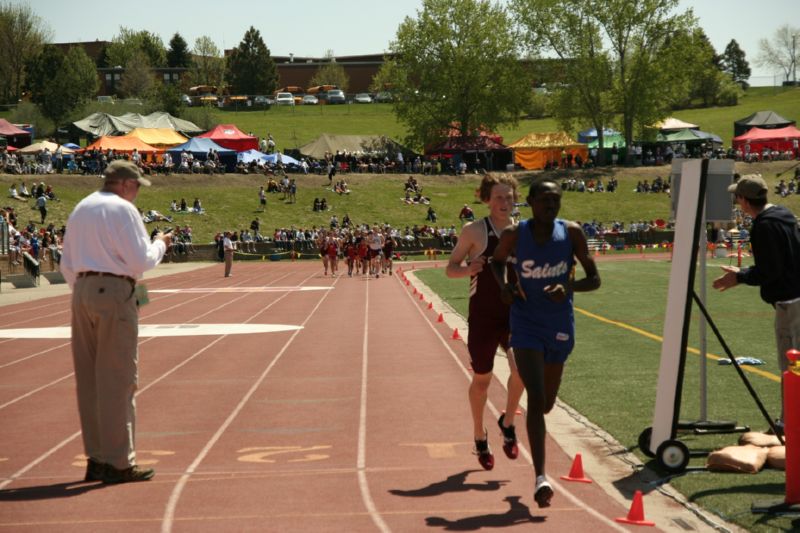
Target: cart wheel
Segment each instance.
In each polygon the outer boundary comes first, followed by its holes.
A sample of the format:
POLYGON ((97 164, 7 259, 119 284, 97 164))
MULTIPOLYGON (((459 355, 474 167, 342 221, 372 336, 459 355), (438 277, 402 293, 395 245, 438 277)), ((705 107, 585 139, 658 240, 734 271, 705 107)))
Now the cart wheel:
POLYGON ((675 440, 666 440, 658 448, 656 454, 657 460, 661 466, 671 473, 678 473, 683 472, 688 464, 690 457, 689 451, 686 445, 679 441, 675 440))
POLYGON ((652 427, 646 427, 639 436, 638 441, 638 446, 641 452, 647 456, 653 458, 656 456, 650 449, 650 445, 652 433, 652 427))

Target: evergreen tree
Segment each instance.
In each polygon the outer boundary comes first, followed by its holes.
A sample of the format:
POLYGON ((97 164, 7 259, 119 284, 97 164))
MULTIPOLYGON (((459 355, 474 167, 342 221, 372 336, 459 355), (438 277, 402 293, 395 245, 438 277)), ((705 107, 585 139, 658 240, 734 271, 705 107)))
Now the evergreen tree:
POLYGON ((249 95, 270 94, 275 91, 278 79, 276 66, 258 30, 251 26, 240 43, 232 52, 227 61, 226 68, 226 78, 229 85, 231 94, 249 95))
POLYGON ((189 52, 187 43, 179 33, 175 33, 169 43, 169 48, 166 53, 167 65, 169 67, 189 67, 191 63, 191 58, 189 52))
POLYGON ((745 53, 740 47, 736 40, 732 39, 726 47, 722 57, 722 67, 724 71, 730 74, 734 81, 738 83, 745 88, 748 86, 748 80, 751 74, 751 70, 748 62, 745 57, 745 53))

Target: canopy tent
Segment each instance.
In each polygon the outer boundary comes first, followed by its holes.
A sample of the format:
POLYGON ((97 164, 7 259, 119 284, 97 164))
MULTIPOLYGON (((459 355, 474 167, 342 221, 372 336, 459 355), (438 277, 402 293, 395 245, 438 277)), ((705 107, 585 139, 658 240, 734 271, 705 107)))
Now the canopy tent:
POLYGON ((27 146, 31 143, 31 133, 10 123, 7 120, 0 118, 0 136, 5 137, 9 146, 19 148, 27 146))
POLYGON ((114 116, 107 113, 96 112, 81 120, 73 122, 73 127, 94 137, 119 135, 127 133, 136 128, 162 128, 174 130, 188 136, 194 135, 204 131, 192 122, 177 118, 165 112, 154 112, 148 115, 144 115, 133 113, 128 113, 121 116, 114 116))
MULTIPOLYGON (((588 149, 586 144, 578 143, 565 132, 549 132, 547 133, 530 133, 508 146, 514 150, 514 161, 526 169, 543 169, 550 162, 560 163, 562 151, 572 155, 573 160, 579 154, 585 161, 588 157, 588 149)), ((604 139, 604 146, 608 146, 604 139)))
POLYGON ((512 152, 508 147, 494 141, 488 136, 477 136, 473 137, 450 137, 436 145, 426 148, 425 154, 430 157, 440 157, 453 158, 455 164, 460 164, 461 161, 466 162, 469 169, 484 168, 488 170, 504 170, 508 164, 512 162, 512 152))
MULTIPOLYGON (((48 141, 42 141, 37 143, 27 146, 19 150, 19 153, 28 154, 37 154, 41 152, 46 148, 50 150, 54 155, 59 146, 58 144, 48 141)), ((62 146, 62 154, 73 154, 74 150, 71 149, 64 146, 62 146)))
POLYGON ((687 129, 699 129, 699 126, 695 124, 689 123, 673 117, 668 117, 652 125, 652 127, 658 129, 662 131, 678 130, 687 129))
POLYGON ((360 154, 382 154, 411 153, 407 149, 392 139, 384 136, 368 135, 335 135, 324 133, 316 139, 303 146, 299 150, 302 155, 316 159, 323 159, 327 153, 334 154, 338 151, 360 154))
POLYGON ((785 151, 789 151, 795 149, 795 140, 800 144, 800 130, 794 126, 787 126, 787 127, 776 129, 764 129, 756 127, 751 128, 747 133, 733 138, 732 142, 734 149, 741 149, 746 153, 757 153, 763 151, 764 147, 770 150, 785 151), (745 147, 749 145, 749 149, 745 147))
POLYGON ((119 153, 132 153, 135 148, 141 154, 154 154, 159 151, 155 148, 143 142, 139 139, 135 137, 119 136, 102 136, 83 150, 88 151, 96 149, 104 151, 111 149, 119 153))
POLYGON ((245 163, 250 163, 256 161, 266 162, 267 155, 255 149, 251 149, 246 151, 237 153, 237 161, 245 163))
MULTIPOLYGON (((612 148, 615 143, 618 148, 622 148, 626 147, 626 142, 624 136, 620 133, 617 133, 609 135, 604 135, 603 139, 603 143, 604 149, 608 149, 612 148)), ((587 146, 590 149, 595 148, 599 148, 599 139, 596 138, 588 143, 587 146)))
POLYGON ((714 134, 698 130, 686 129, 670 132, 657 134, 656 143, 682 143, 705 142, 709 141, 715 144, 722 144, 722 141, 720 137, 714 134))
POLYGON ((777 129, 796 125, 795 121, 786 119, 772 111, 759 111, 749 116, 734 122, 734 137, 739 136, 745 133, 751 128, 756 127, 763 129, 777 129))
MULTIPOLYGON (((503 137, 482 127, 477 132, 473 132, 474 136, 483 137, 487 137, 494 142, 499 144, 503 144, 503 137)), ((460 128, 460 122, 456 121, 456 122, 451 123, 449 128, 446 132, 446 137, 461 137, 462 135, 460 128)))
POLYGON ((208 138, 194 137, 185 143, 174 147, 167 150, 175 163, 179 163, 181 154, 184 150, 190 153, 196 158, 202 160, 206 160, 209 150, 213 149, 218 153, 220 160, 226 166, 226 170, 230 172, 235 169, 237 155, 235 150, 229 149, 221 146, 208 138))
MULTIPOLYGON (((578 133, 578 142, 583 143, 591 143, 597 140, 598 136, 598 132, 596 128, 592 128, 585 130, 578 133)), ((610 128, 603 128, 604 146, 611 146, 611 144, 606 140, 611 137, 620 137, 622 136, 621 132, 615 130, 610 128)))
POLYGON ((135 137, 148 144, 156 148, 165 149, 177 145, 185 143, 188 139, 174 130, 166 128, 135 128, 129 132, 126 136, 131 137, 135 137))
POLYGON ((253 136, 246 135, 233 124, 221 124, 210 130, 197 136, 199 138, 206 138, 210 139, 220 146, 226 148, 240 152, 258 148, 258 139, 253 136))
POLYGON ((276 164, 278 160, 278 156, 280 156, 281 163, 285 165, 300 165, 300 161, 286 154, 280 153, 274 153, 270 154, 266 154, 266 161, 273 164, 276 164))

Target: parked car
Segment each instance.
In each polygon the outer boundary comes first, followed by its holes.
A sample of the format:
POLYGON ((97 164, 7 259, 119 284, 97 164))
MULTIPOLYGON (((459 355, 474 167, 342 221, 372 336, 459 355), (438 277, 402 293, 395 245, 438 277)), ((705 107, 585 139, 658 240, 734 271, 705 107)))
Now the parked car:
POLYGON ((312 95, 305 95, 302 100, 303 105, 316 105, 319 103, 319 99, 316 96, 312 95))
POLYGON ((96 99, 98 103, 105 104, 114 104, 115 102, 112 96, 109 96, 103 95, 101 96, 97 96, 96 99))
POLYGON ((181 102, 183 105, 190 106, 192 105, 192 100, 190 96, 186 94, 182 94, 181 97, 181 102))
POLYGON ((343 91, 339 89, 333 89, 328 91, 327 92, 327 102, 330 104, 342 104, 346 103, 346 99, 343 91))
POLYGON ((378 92, 375 96, 374 101, 378 103, 387 103, 393 101, 393 97, 391 93, 387 91, 378 92))
POLYGON ((294 97, 292 93, 286 92, 278 92, 276 95, 275 102, 277 106, 286 105, 295 105, 294 97))
POLYGON ((275 101, 271 98, 263 95, 259 95, 254 97, 253 101, 255 106, 267 106, 274 105, 275 101))
POLYGON ((372 98, 369 94, 365 93, 359 93, 355 95, 354 100, 355 103, 361 103, 366 104, 374 102, 372 98))

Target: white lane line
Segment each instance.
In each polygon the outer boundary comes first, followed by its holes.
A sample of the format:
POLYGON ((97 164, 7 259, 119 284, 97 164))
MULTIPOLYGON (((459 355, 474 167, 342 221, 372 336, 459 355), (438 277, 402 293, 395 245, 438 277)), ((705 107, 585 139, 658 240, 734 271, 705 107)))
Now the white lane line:
POLYGON ((359 486, 363 502, 377 528, 382 532, 387 533, 391 531, 382 518, 376 507, 370 491, 366 475, 366 427, 367 405, 368 366, 369 352, 368 348, 369 332, 369 291, 370 283, 366 283, 364 322, 364 332, 362 350, 362 369, 359 422, 357 463, 357 471, 359 486))
MULTIPOLYGON (((81 432, 77 431, 17 471, 12 474, 0 483, 0 490, 4 489, 8 485, 29 471, 80 436, 81 432)), ((224 338, 220 337, 180 363, 136 392, 137 397, 197 357, 224 338)), ((257 313, 253 317, 268 309, 284 297, 275 300, 263 308, 257 313)), ((139 343, 139 346, 153 339, 149 338, 139 343)), ((74 373, 71 373, 63 378, 71 377, 74 373)), ((205 313, 199 316, 204 316, 209 313, 205 313)))
MULTIPOLYGON (((627 532, 628 530, 616 522, 608 518, 587 504, 567 490, 564 486, 551 477, 547 479, 558 493, 563 495, 574 504, 616 531, 627 532)), ((413 305, 456 363, 469 382, 472 379, 469 371, 449 345, 447 340, 437 331, 433 323, 424 312, 417 300, 409 291, 404 289, 403 291, 408 299, 412 300, 413 305)), ((532 464, 532 456, 525 446, 519 442, 519 447, 523 455, 528 462, 532 464)), ((494 405, 491 400, 487 400, 487 405, 495 418, 499 418, 500 412, 494 405)), ((404 285, 399 276, 394 277, 403 289, 404 285)))
MULTIPOLYGON (((189 479, 224 433, 233 422, 272 369, 282 357, 302 329, 298 329, 294 332, 274 358, 242 398, 237 405, 218 429, 178 480, 170 495, 165 511, 162 523, 161 531, 165 533, 171 532, 175 518, 175 513, 178 502, 189 479)), ((332 291, 326 291, 302 323, 300 327, 305 328, 305 326, 332 291)), ((288 292, 276 300, 273 304, 286 297, 288 292)), ((258 312, 251 319, 262 312, 258 312)), ((337 278, 335 284, 341 278, 337 278)))
MULTIPOLYGON (((209 323, 184 323, 180 324, 139 324, 138 338, 161 337, 170 337, 253 334, 279 332, 297 329, 296 325, 273 324, 209 323)), ((65 326, 55 327, 12 329, 0 329, 0 338, 33 339, 45 338, 54 339, 71 339, 71 326, 65 326)), ((70 343, 58 346, 63 347, 70 343)), ((0 365, 1 368, 6 365, 0 365)))
POLYGON ((223 287, 201 288, 179 289, 155 289, 147 292, 152 293, 233 293, 246 292, 250 293, 269 292, 283 292, 300 291, 298 292, 311 291, 330 290, 333 286, 265 286, 245 287, 223 287))
MULTIPOLYGON (((11 361, 7 363, 0 365, 0 369, 25 361, 31 358, 39 356, 58 349, 63 348, 70 345, 68 341, 67 343, 63 343, 39 352, 34 353, 23 357, 19 359, 11 361)), ((41 336, 36 338, 42 338, 41 336)))
POLYGON ((6 407, 24 399, 40 391, 54 385, 71 377, 73 375, 70 374, 56 379, 48 383, 34 389, 3 404, 0 404, 0 410, 6 407))

